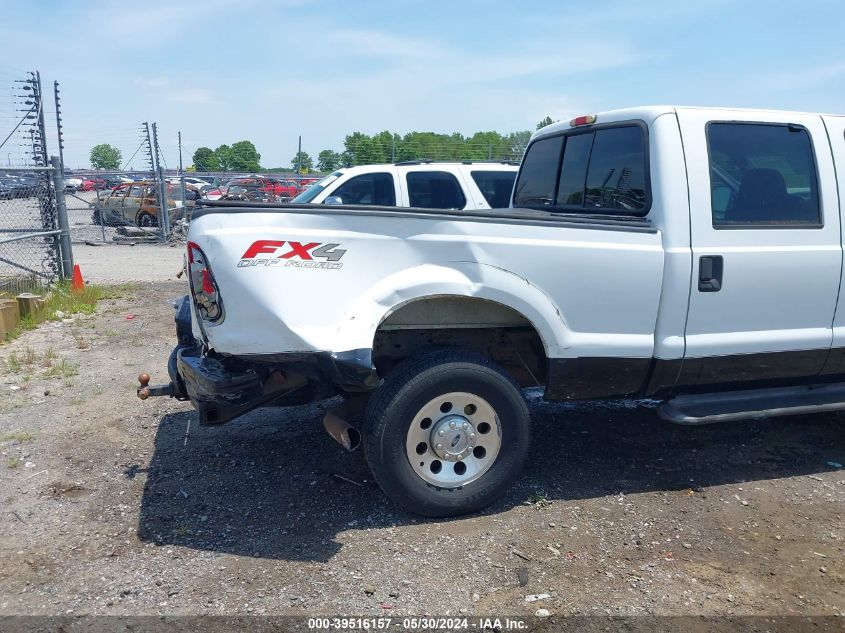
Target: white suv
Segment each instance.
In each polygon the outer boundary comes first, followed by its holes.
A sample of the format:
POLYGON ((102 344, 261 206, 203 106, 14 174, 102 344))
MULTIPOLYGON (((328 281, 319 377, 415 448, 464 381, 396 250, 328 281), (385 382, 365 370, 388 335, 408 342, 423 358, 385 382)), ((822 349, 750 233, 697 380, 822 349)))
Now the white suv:
POLYGON ((444 162, 411 161, 392 164, 379 164, 340 169, 314 184, 292 200, 292 203, 370 205, 448 209, 483 209, 508 207, 518 166, 510 163, 475 162, 444 162))

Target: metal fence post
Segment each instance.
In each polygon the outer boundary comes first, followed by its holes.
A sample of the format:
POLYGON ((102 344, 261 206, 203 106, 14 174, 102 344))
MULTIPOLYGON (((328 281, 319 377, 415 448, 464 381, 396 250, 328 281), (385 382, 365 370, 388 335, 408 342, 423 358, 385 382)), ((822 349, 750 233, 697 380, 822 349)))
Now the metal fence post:
POLYGON ((164 169, 160 164, 158 167, 158 176, 160 195, 159 194, 160 202, 159 218, 162 230, 162 235, 165 242, 168 237, 170 228, 168 199, 166 182, 164 176, 164 169))
POLYGON ((180 196, 182 208, 183 219, 187 220, 186 194, 186 190, 185 175, 180 173, 180 196))
POLYGON ((70 237, 70 233, 64 189, 64 177, 62 172, 60 158, 51 155, 50 160, 52 168, 52 177, 56 204, 57 224, 60 231, 57 243, 61 265, 61 274, 63 279, 70 279, 73 274, 73 257, 70 237))

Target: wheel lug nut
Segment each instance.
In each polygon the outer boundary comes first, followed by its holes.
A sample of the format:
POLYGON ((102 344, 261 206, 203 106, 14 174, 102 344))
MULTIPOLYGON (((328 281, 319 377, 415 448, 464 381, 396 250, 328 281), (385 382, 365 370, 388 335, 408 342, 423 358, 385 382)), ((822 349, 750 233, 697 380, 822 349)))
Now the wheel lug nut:
POLYGON ((461 461, 463 459, 463 455, 461 454, 460 453, 457 457, 457 460, 461 461))
POLYGON ((443 448, 443 444, 439 443, 436 446, 436 447, 438 450, 442 450, 443 448))
POLYGON ((469 436, 470 440, 474 440, 476 438, 476 434, 475 433, 471 433, 469 436))
POLYGON ((456 423, 453 421, 449 423, 450 428, 454 428, 456 427, 456 423))
POLYGON ((442 437, 443 436, 445 435, 445 430, 441 429, 438 433, 438 435, 442 437))
POLYGON ((464 429, 465 430, 469 428, 469 424, 465 422, 464 424, 463 422, 462 429, 464 429))

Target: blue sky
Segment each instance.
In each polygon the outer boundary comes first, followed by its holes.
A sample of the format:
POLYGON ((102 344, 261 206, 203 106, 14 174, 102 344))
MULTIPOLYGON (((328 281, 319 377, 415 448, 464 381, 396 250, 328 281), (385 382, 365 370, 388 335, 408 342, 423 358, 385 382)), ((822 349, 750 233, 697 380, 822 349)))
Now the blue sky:
POLYGON ((127 159, 137 147, 139 122, 157 120, 168 166, 177 164, 176 132, 181 129, 188 162, 193 149, 248 139, 256 143, 264 166, 288 165, 295 152, 298 134, 303 135, 303 149, 315 156, 322 148, 341 150, 345 133, 426 130, 439 132, 532 129, 547 113, 555 119, 620 107, 658 103, 759 107, 845 113, 845 4, 839 0, 778 1, 722 0, 532 2, 404 0, 294 0, 118 1, 0 0, 0 72, 7 77, 19 70, 39 69, 46 84, 58 79, 62 86, 67 165, 86 166, 91 145, 104 141, 120 147, 127 159))

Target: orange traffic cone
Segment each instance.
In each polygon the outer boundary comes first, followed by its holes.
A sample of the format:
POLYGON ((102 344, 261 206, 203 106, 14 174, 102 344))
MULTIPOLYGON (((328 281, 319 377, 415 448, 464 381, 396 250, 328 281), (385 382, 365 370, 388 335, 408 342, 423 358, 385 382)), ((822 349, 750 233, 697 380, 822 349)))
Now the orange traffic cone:
POLYGON ((80 266, 77 264, 74 265, 72 280, 72 287, 73 291, 78 292, 82 292, 84 289, 84 281, 81 272, 80 266))

